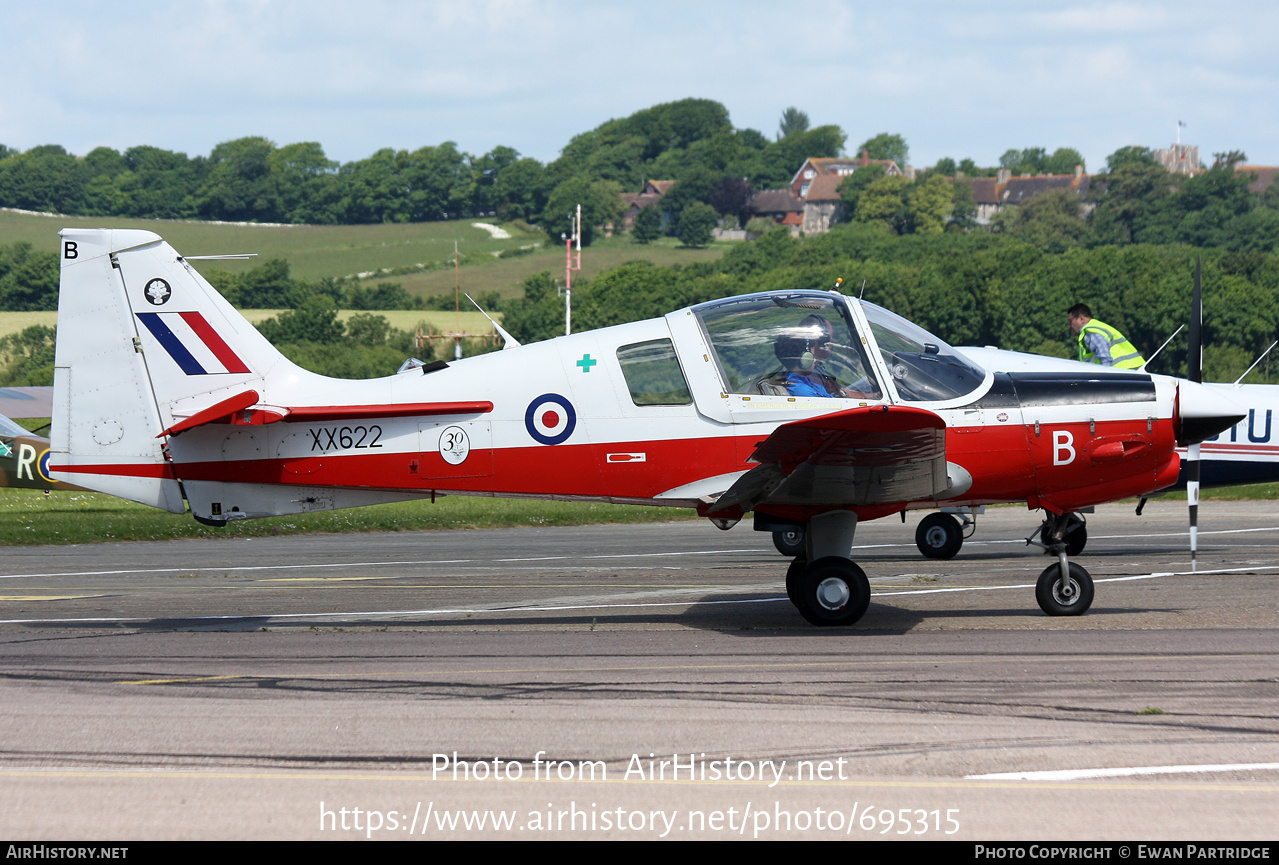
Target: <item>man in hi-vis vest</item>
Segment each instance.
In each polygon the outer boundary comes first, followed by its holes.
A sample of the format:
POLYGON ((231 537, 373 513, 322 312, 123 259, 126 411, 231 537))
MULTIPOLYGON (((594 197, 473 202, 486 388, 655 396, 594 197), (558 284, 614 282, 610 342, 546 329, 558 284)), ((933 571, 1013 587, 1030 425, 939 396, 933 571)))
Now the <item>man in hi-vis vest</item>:
POLYGON ((1090 362, 1122 369, 1138 369, 1146 363, 1136 348, 1116 329, 1093 318, 1090 308, 1085 304, 1077 303, 1068 310, 1069 327, 1078 337, 1078 359, 1082 362, 1090 362))

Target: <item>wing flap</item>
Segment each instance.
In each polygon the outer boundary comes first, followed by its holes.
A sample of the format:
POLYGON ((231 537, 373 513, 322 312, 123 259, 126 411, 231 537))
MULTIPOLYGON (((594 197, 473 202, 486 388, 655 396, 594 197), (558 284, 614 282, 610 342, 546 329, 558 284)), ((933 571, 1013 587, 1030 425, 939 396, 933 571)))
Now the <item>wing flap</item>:
POLYGON ((949 487, 945 456, 945 422, 933 412, 905 406, 878 406, 858 408, 782 425, 757 447, 751 458, 761 464, 745 474, 707 510, 711 513, 731 509, 749 510, 764 502, 803 505, 851 506, 906 502, 934 497, 949 487))

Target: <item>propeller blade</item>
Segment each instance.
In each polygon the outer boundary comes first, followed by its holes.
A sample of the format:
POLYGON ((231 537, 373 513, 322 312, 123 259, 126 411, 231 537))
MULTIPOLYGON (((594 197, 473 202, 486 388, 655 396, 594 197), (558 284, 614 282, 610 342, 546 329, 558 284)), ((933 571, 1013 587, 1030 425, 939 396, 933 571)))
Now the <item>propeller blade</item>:
POLYGON ((1187 497, 1189 513, 1189 525, 1192 572, 1197 570, 1197 524, 1200 486, 1200 444, 1196 443, 1188 446, 1187 473, 1187 497))
MULTIPOLYGON (((1201 254, 1197 259, 1192 299, 1192 307, 1189 333, 1188 376, 1190 381, 1201 384, 1203 380, 1202 345, 1202 293, 1201 280, 1202 258, 1201 254)), ((1189 516, 1189 531, 1192 572, 1197 571, 1197 526, 1200 484, 1200 444, 1196 442, 1189 445, 1187 456, 1187 496, 1189 516)))
POLYGON ((1203 320, 1202 301, 1201 274, 1202 257, 1199 256, 1196 266, 1193 291, 1191 317, 1188 335, 1189 342, 1188 365, 1188 379, 1201 384, 1203 380, 1202 357, 1202 324, 1203 320))

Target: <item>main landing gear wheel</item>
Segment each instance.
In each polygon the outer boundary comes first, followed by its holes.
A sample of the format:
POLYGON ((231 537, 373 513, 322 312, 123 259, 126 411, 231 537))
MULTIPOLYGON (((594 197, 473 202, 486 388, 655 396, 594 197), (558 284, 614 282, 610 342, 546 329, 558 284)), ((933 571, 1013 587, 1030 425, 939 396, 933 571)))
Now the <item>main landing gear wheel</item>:
POLYGON ((1094 598, 1094 583, 1088 571, 1078 564, 1069 563, 1069 578, 1063 586, 1061 579, 1061 569, 1059 564, 1053 564, 1043 571, 1037 582, 1036 591, 1036 598, 1041 609, 1049 616, 1075 616, 1084 614, 1089 609, 1094 598))
POLYGON ((958 521, 953 516, 943 513, 934 513, 924 518, 917 527, 916 536, 917 547, 924 556, 933 559, 951 559, 956 555, 963 543, 962 529, 958 521))
MULTIPOLYGON (((1081 554, 1086 545, 1087 539, 1086 526, 1082 522, 1068 532, 1065 538, 1066 545, 1065 551, 1069 558, 1081 554)), ((1051 532, 1051 526, 1047 523, 1040 529, 1040 538, 1044 545, 1050 547, 1052 543, 1051 532)))
POLYGON ((794 528, 773 532, 772 536, 774 545, 778 552, 787 557, 803 556, 806 550, 806 531, 801 525, 794 528))
POLYGON ((870 597, 869 582, 863 570, 850 560, 835 556, 830 556, 815 561, 805 569, 797 584, 798 596, 796 606, 803 617, 812 624, 818 626, 836 626, 851 625, 860 619, 868 608, 870 597))
POLYGON ((801 603, 801 582, 807 567, 807 561, 802 555, 793 560, 788 569, 786 576, 786 587, 789 600, 798 608, 801 603))

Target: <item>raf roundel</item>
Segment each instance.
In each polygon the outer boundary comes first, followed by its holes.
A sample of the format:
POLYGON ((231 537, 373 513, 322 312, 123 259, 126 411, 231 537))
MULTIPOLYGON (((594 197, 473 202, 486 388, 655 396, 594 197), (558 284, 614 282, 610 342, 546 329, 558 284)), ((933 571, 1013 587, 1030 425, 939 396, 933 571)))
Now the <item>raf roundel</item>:
POLYGON ((148 282, 144 288, 144 295, 149 303, 157 306, 162 305, 167 302, 172 293, 171 287, 167 281, 161 278, 153 278, 148 282))
POLYGON ((537 397, 530 402, 525 414, 525 423, 527 431, 532 438, 542 444, 555 445, 566 441, 573 433, 576 423, 576 413, 572 405, 565 397, 552 393, 548 393, 537 397))
POLYGON ((47 482, 52 483, 58 482, 51 477, 49 466, 49 460, 50 450, 46 449, 40 454, 37 465, 41 477, 47 482))

